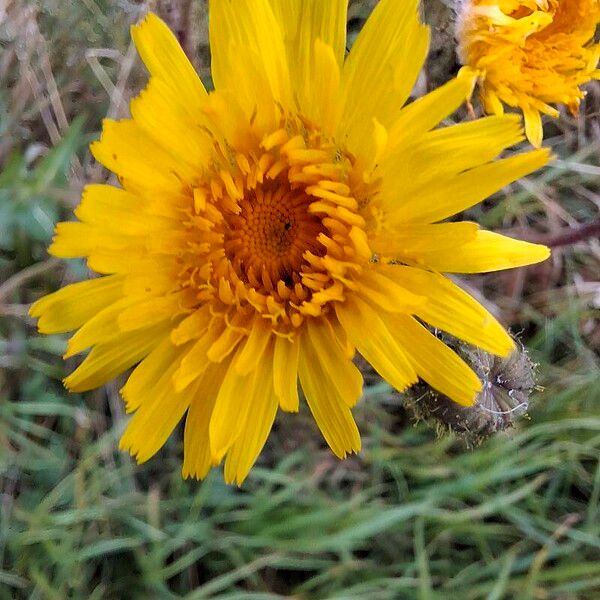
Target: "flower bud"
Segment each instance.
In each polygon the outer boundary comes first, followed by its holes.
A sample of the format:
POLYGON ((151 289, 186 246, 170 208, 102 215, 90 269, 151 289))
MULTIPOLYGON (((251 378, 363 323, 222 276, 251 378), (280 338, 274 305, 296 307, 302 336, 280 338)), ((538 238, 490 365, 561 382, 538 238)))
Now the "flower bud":
POLYGON ((518 418, 526 413, 529 402, 529 397, 535 386, 535 364, 531 361, 525 348, 520 341, 516 340, 516 349, 508 358, 501 358, 464 343, 453 340, 442 334, 436 333, 439 337, 462 357, 478 375, 482 383, 482 390, 478 395, 474 405, 467 407, 459 405, 421 381, 411 388, 402 396, 405 406, 416 418, 435 423, 444 430, 449 430, 463 437, 469 445, 480 443, 499 431, 505 430, 512 426, 518 418))

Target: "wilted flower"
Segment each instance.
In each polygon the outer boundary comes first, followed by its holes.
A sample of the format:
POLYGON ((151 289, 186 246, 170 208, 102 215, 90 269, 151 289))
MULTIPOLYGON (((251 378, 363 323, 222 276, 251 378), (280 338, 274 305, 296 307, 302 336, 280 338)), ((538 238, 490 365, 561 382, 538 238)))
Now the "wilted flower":
POLYGON ((535 387, 535 366, 531 361, 525 348, 518 341, 515 350, 506 359, 496 356, 436 331, 438 336, 464 359, 477 374, 482 382, 482 388, 472 406, 460 406, 447 397, 421 382, 413 386, 402 395, 403 404, 418 418, 433 422, 445 430, 451 431, 462 437, 470 444, 476 444, 497 433, 513 426, 519 417, 525 414, 529 406, 529 398, 535 387))
POLYGON ((554 105, 563 103, 575 115, 584 95, 581 86, 595 78, 600 78, 600 71, 597 67, 600 55, 600 45, 594 42, 595 31, 600 19, 600 0, 465 0, 460 7, 458 25, 459 52, 462 63, 480 71, 481 96, 487 113, 503 115, 503 104, 521 109, 524 115, 527 137, 533 145, 540 147, 543 135, 541 113, 556 117, 560 114, 554 105))
POLYGON ((122 187, 88 185, 76 213, 80 222, 59 223, 51 252, 58 257, 87 257, 89 268, 106 276, 72 285, 37 302, 31 309, 44 333, 78 330, 68 343, 67 357, 92 348, 83 363, 64 381, 69 390, 82 391, 96 387, 137 364, 122 391, 129 412, 135 411, 120 444, 142 462, 154 455, 186 413, 183 475, 201 477, 225 458, 225 479, 241 483, 261 451, 278 409, 298 411, 298 378, 313 416, 334 453, 341 458, 360 449, 360 437, 350 410, 361 396, 362 376, 352 361, 356 348, 396 389, 404 389, 422 378, 458 403, 471 404, 482 385, 468 365, 422 325, 422 320, 502 356, 514 349, 512 339, 484 308, 440 272, 472 273, 515 267, 546 259, 548 249, 480 230, 475 223, 439 223, 546 163, 549 152, 539 151, 494 160, 506 147, 523 139, 518 117, 490 117, 442 129, 434 128, 470 95, 475 77, 469 72, 403 109, 427 52, 428 30, 417 17, 417 0, 381 0, 345 61, 346 0, 311 0, 301 4, 282 0, 214 0, 209 7, 213 92, 208 94, 168 28, 153 14, 133 29, 134 42, 151 75, 148 87, 131 103, 132 120, 104 122, 101 140, 91 145, 94 156, 118 176, 122 187))

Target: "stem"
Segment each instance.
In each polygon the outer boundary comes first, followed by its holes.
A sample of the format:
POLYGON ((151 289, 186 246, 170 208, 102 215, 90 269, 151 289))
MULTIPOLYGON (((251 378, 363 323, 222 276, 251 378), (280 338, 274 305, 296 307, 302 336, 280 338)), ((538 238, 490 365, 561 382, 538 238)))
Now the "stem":
POLYGON ((55 268, 59 263, 58 259, 52 258, 40 263, 33 265, 22 270, 6 280, 5 282, 0 285, 0 300, 6 297, 24 283, 31 279, 39 276, 55 268))
POLYGON ((595 220, 575 228, 570 228, 560 233, 551 235, 540 236, 535 239, 536 243, 540 243, 553 248, 570 245, 595 237, 600 237, 600 219, 595 220))

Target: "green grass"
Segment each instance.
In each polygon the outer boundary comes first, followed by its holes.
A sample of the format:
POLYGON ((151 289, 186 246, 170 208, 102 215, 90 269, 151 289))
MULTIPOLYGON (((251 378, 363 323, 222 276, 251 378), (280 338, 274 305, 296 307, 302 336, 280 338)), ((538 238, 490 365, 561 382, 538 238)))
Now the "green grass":
MULTIPOLYGON (((265 451, 267 464, 256 467, 241 490, 224 485, 216 472, 203 483, 179 479, 180 435, 151 463, 137 468, 127 456, 115 452, 120 427, 107 429, 107 417, 81 398, 69 399, 47 394, 38 400, 29 400, 25 389, 23 401, 3 405, 3 435, 16 447, 5 473, 5 493, 13 491, 3 508, 9 524, 2 536, 5 566, 0 578, 14 590, 37 597, 121 597, 125 594, 199 598, 268 597, 294 592, 298 597, 381 598, 591 597, 600 590, 600 523, 598 519, 600 416, 582 414, 567 417, 562 409, 549 419, 540 409, 532 412, 530 424, 509 436, 503 434, 471 453, 450 438, 438 440, 424 427, 407 427, 390 434, 398 420, 395 407, 365 402, 360 410, 368 446, 352 463, 338 463, 325 452, 302 449, 284 452, 280 441, 294 426, 281 427, 265 451)), ((600 393, 584 380, 556 400, 574 412, 579 399, 600 393)), ((312 429, 307 418, 301 427, 312 429)))
MULTIPOLYGON (((116 447, 126 421, 116 382, 88 395, 66 394, 59 381, 74 365, 63 363, 64 338, 39 336, 26 311, 31 300, 87 274, 80 262, 59 263, 45 254, 55 221, 68 216, 85 181, 102 180, 106 175, 92 163, 85 145, 98 134, 101 118, 116 106, 107 81, 120 82, 124 97, 137 91, 143 79, 139 65, 128 58, 127 24, 140 8, 132 2, 89 0, 65 9, 65 3, 14 1, 0 30, 0 315, 0 598, 176 598, 265 599, 291 597, 306 599, 600 599, 600 336, 598 324, 598 275, 600 268, 597 239, 558 249, 548 264, 516 273, 468 279, 513 330, 520 332, 539 368, 539 391, 528 414, 512 432, 500 434, 472 451, 452 436, 439 437, 423 423, 414 425, 396 396, 381 382, 368 387, 356 413, 365 446, 360 455, 339 463, 326 449, 308 414, 280 415, 263 455, 241 489, 226 486, 217 470, 203 482, 181 480, 182 435, 180 429, 150 462, 139 467, 116 447), (121 53, 98 59, 105 75, 94 73, 84 53, 91 48, 115 48, 121 53), (40 27, 21 48, 14 24, 40 27), (49 63, 60 95, 52 99, 44 72, 49 63), (36 93, 23 83, 26 72, 34 73, 41 86, 36 93)), ((600 90, 593 86, 580 119, 565 118, 549 133, 559 162, 511 188, 469 215, 488 227, 521 235, 553 235, 559 229, 597 219, 600 203, 599 169, 600 90)), ((353 16, 361 16, 365 2, 352 4, 353 16)))

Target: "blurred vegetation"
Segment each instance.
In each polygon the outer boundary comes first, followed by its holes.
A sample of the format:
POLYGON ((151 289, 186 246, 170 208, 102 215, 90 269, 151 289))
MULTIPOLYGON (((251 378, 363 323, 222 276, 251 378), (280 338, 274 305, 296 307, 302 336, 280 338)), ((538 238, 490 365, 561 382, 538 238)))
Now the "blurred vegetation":
MULTIPOLYGON (((0 598, 199 598, 475 599, 528 598, 551 599, 600 598, 600 326, 600 243, 595 237, 556 247, 552 260, 530 269, 468 279, 470 292, 486 296, 489 307, 519 334, 539 366, 541 388, 528 415, 511 433, 499 435, 472 451, 452 436, 440 439, 423 424, 414 425, 386 384, 372 380, 356 412, 365 445, 360 456, 339 463, 325 448, 308 415, 281 415, 259 463, 241 489, 225 486, 216 471, 204 482, 181 480, 181 431, 149 463, 139 467, 116 449, 125 419, 116 383, 84 396, 65 393, 59 380, 74 366, 61 360, 65 338, 39 336, 26 311, 31 300, 87 275, 79 261, 60 263, 45 254, 56 221, 68 218, 85 182, 106 180, 107 174, 91 161, 86 144, 98 134, 102 117, 127 115, 127 99, 143 86, 144 74, 129 42, 128 27, 146 7, 129 0, 87 0, 80 2, 9 0, 0 6, 0 598)), ((470 214, 489 228, 549 242, 598 218, 600 211, 600 88, 591 85, 580 118, 565 117, 547 129, 557 160, 552 166, 512 186, 470 214)), ((205 3, 192 1, 193 33, 186 44, 203 75, 207 72, 205 3)), ((450 77, 454 64, 431 59, 419 89, 450 77)), ((350 40, 354 37, 372 2, 351 3, 350 40)), ((434 48, 443 48, 449 26, 437 23, 435 2, 427 4, 435 26, 434 48)), ((172 19, 169 1, 153 5, 172 19)))

